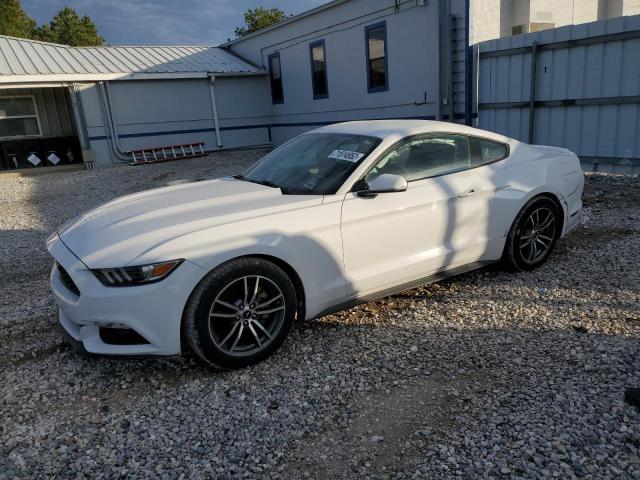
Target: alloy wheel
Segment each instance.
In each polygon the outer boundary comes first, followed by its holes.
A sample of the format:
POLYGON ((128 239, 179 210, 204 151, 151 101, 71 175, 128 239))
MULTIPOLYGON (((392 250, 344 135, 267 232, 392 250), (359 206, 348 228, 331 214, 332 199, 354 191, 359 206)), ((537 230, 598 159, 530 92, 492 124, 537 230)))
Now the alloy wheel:
POLYGON ((534 264, 546 255, 552 247, 555 238, 556 228, 556 221, 554 212, 549 207, 539 207, 532 212, 523 223, 522 232, 519 238, 519 248, 523 260, 529 264, 534 264))
POLYGON ((209 333, 212 340, 219 349, 229 355, 236 356, 248 356, 264 350, 274 339, 284 323, 286 309, 283 293, 276 283, 264 276, 254 275, 239 277, 227 284, 218 294, 211 305, 209 312, 209 333))

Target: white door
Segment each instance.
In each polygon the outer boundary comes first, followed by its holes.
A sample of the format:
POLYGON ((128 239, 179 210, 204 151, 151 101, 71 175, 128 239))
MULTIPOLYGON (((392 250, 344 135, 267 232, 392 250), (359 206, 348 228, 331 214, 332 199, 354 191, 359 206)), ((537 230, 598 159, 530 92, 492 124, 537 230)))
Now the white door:
POLYGON ((469 137, 471 156, 471 167, 484 187, 486 192, 490 193, 490 203, 488 213, 484 220, 478 223, 478 230, 476 234, 476 248, 470 252, 470 261, 489 261, 499 259, 502 255, 507 233, 521 206, 521 194, 517 193, 517 186, 512 188, 512 173, 505 169, 505 162, 509 154, 509 149, 508 145, 488 139, 473 137, 469 137))
POLYGON ((345 269, 350 295, 360 296, 414 280, 466 263, 476 247, 476 234, 483 220, 487 217, 489 201, 492 194, 490 183, 470 168, 469 142, 465 136, 451 134, 431 134, 412 137, 404 141, 380 159, 364 178, 364 182, 384 173, 404 175, 408 182, 408 189, 404 192, 383 193, 371 198, 365 198, 349 192, 344 199, 341 220, 345 269))

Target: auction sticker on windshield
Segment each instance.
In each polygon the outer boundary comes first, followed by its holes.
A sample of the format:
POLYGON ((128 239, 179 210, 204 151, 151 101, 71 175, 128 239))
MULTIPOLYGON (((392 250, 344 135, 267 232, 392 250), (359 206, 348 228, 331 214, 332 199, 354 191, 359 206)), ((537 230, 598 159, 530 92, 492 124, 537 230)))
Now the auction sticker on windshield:
POLYGON ((327 157, 329 158, 348 161, 352 162, 356 162, 363 158, 365 155, 362 153, 352 151, 344 150, 335 150, 327 157))

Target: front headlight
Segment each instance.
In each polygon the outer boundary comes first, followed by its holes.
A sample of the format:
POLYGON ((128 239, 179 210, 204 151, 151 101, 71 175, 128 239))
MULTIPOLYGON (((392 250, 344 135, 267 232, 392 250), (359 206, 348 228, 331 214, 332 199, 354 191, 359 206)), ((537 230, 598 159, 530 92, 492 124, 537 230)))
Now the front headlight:
POLYGON ((165 278, 181 264, 183 259, 138 266, 132 266, 117 268, 93 269, 92 271, 99 281, 106 286, 113 287, 143 285, 157 282, 165 278))

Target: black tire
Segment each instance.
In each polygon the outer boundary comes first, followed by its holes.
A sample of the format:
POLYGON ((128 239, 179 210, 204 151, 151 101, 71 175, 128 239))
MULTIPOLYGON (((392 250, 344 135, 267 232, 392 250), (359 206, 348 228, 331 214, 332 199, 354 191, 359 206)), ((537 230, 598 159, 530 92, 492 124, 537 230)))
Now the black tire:
POLYGON ((285 272, 276 265, 263 259, 246 257, 229 261, 212 271, 200 282, 189 299, 183 318, 183 334, 189 347, 198 357, 211 366, 222 369, 236 369, 260 362, 277 350, 289 335, 296 316, 296 294, 293 284, 285 272))
POLYGON ((562 228, 562 218, 557 206, 549 197, 536 197, 529 201, 517 215, 508 234, 502 260, 503 265, 510 271, 531 271, 544 263, 553 250, 562 228), (535 225, 536 211, 539 219, 539 224, 535 225), (548 228, 544 228, 547 222, 551 222, 548 228), (533 251, 537 247, 539 251, 533 251))

